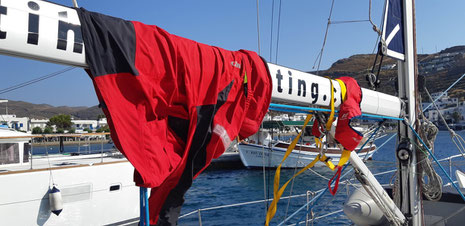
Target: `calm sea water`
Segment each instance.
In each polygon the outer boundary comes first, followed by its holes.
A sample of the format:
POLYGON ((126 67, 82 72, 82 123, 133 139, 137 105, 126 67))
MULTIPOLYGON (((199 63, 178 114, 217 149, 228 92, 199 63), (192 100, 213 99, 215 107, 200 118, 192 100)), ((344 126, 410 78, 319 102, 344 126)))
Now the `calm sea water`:
MULTIPOLYGON (((265 198, 272 198, 273 188, 274 170, 256 170, 240 169, 238 170, 212 170, 204 172, 195 180, 193 185, 186 195, 186 201, 182 209, 181 215, 200 209, 225 205, 261 200, 265 198)), ((269 203, 259 203, 213 210, 201 210, 201 217, 202 225, 264 225, 265 219, 265 210, 269 203)), ((316 175, 310 171, 306 171, 295 179, 294 184, 289 184, 283 196, 304 194, 308 191, 315 191, 327 187, 328 180, 316 175)), ((313 209, 316 217, 342 209, 343 204, 347 197, 347 192, 353 188, 341 184, 335 197, 327 192, 315 205, 313 209)), ((373 161, 368 161, 367 166, 375 173, 387 171, 395 168, 394 160, 395 148, 395 137, 373 155, 373 161)), ((285 199, 279 202, 277 212, 271 224, 276 225, 306 203, 307 197, 300 197, 289 200, 285 199)), ((452 142, 448 132, 440 131, 435 143, 436 149, 435 153, 438 159, 443 158, 460 153, 452 142)), ((100 153, 103 144, 87 144, 65 146, 65 153, 79 152, 84 153, 100 153)), ((315 221, 313 225, 343 225, 352 224, 344 214, 340 213, 335 215, 326 217, 315 221)), ((179 225, 199 225, 199 214, 195 213, 179 220, 179 225)), ((57 153, 59 149, 57 146, 41 147, 33 148, 33 154, 57 153)), ((281 173, 281 185, 295 173, 293 169, 283 169, 281 173)), ((453 162, 452 173, 457 169, 465 170, 465 162, 462 158, 458 158, 453 162)), ((306 208, 289 221, 289 224, 294 224, 305 219, 306 208)), ((327 169, 321 167, 314 169, 326 178, 331 178, 335 173, 327 169)), ((392 179, 393 173, 376 177, 383 184, 387 184, 392 179)), ((392 135, 389 135, 374 142, 379 146, 392 135)), ((113 145, 104 143, 102 148, 106 151, 110 150, 113 145)), ((444 183, 449 183, 441 171, 436 167, 437 171, 443 178, 444 183)), ((449 171, 449 163, 444 161, 443 166, 449 171)), ((465 133, 461 131, 457 133, 464 137, 465 133)), ((353 177, 353 172, 346 177, 353 177)), ((455 174, 451 175, 455 181, 455 174)))
MULTIPOLYGON (((265 176, 262 170, 252 170, 242 169, 240 170, 228 170, 208 171, 203 173, 195 180, 193 185, 186 195, 186 201, 182 210, 182 215, 199 209, 258 200, 272 197, 274 170, 265 170, 265 176), (264 195, 264 190, 271 195, 264 195), (264 187, 264 177, 266 182, 264 187)), ((266 203, 260 203, 221 209, 201 211, 201 217, 202 225, 264 225, 266 203)), ((328 180, 322 178, 309 171, 307 171, 296 178, 293 187, 290 183, 282 196, 289 196, 292 188, 292 195, 304 194, 308 191, 316 191, 327 186, 328 180)), ((373 161, 368 161, 367 166, 375 173, 395 169, 395 137, 373 156, 373 161)), ((342 209, 343 202, 347 199, 347 190, 352 188, 341 184, 335 197, 327 192, 318 202, 313 209, 316 217, 342 209)), ((271 224, 276 225, 306 203, 306 196, 289 200, 281 200, 278 205, 278 210, 271 224)), ((460 153, 452 142, 448 132, 442 131, 438 135, 435 144, 435 154, 439 159, 460 153)), ((315 221, 313 225, 346 225, 352 223, 343 213, 327 217, 315 221)), ((199 213, 179 219, 179 225, 199 225, 199 213)), ((281 184, 288 180, 295 172, 291 169, 281 171, 281 184)), ((453 163, 453 172, 457 169, 465 169, 463 158, 457 158, 453 163)), ((294 224, 305 219, 306 209, 295 216, 289 223, 294 224)), ((376 177, 383 184, 389 183, 393 175, 393 173, 376 177)), ((326 177, 331 178, 334 172, 324 168, 317 168, 317 171, 326 177)), ((378 146, 388 139, 390 135, 375 141, 378 146)), ((437 171, 443 178, 444 183, 449 182, 436 166, 437 171)), ((446 162, 442 165, 448 170, 450 165, 446 162)), ((465 132, 458 132, 461 136, 465 136, 465 132)), ((353 173, 349 173, 348 177, 353 177, 353 173)))

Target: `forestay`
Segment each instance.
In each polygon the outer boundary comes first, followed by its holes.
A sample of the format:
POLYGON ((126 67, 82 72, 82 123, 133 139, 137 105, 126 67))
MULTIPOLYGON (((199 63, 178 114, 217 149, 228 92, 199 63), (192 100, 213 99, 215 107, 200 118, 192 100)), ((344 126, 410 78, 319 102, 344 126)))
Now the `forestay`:
MULTIPOLYGON (((86 67, 85 56, 85 47, 82 40, 79 17, 74 9, 53 3, 41 1, 17 0, 0 0, 0 54, 10 55, 79 67, 86 67)), ((270 72, 273 79, 273 87, 272 100, 307 105, 313 105, 327 107, 330 103, 330 80, 325 78, 285 67, 269 63, 270 72)), ((363 99, 361 105, 362 112, 372 114, 394 117, 399 117, 401 110, 401 101, 396 97, 362 88, 363 99)), ((336 95, 335 106, 339 106, 341 102, 340 98, 340 87, 337 81, 332 80, 336 95)))

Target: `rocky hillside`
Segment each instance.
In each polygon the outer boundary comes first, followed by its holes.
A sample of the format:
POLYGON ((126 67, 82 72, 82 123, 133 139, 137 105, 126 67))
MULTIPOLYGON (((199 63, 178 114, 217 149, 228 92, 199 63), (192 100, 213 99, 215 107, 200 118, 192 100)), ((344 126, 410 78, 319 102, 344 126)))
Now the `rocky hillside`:
MULTIPOLYGON (((8 103, 8 114, 14 114, 18 117, 26 117, 38 119, 42 119, 49 118, 55 115, 62 114, 66 114, 70 115, 76 119, 97 119, 98 115, 103 114, 100 108, 96 106, 92 107, 71 107, 63 106, 55 107, 50 105, 44 104, 34 104, 26 102, 20 101, 14 101, 10 100, 8 103)), ((5 103, 0 103, 0 114, 4 114, 5 110, 5 103)))
MULTIPOLYGON (((419 74, 425 78, 425 86, 431 93, 443 91, 461 76, 465 73, 465 46, 456 46, 444 50, 435 54, 418 54, 419 66, 419 74)), ((362 87, 369 88, 366 79, 366 74, 371 71, 375 57, 373 54, 352 55, 351 57, 339 60, 332 65, 328 70, 320 72, 320 75, 328 76, 332 77, 349 76, 356 78, 359 83, 362 87)), ((395 95, 396 89, 397 69, 396 60, 385 57, 383 61, 383 68, 380 73, 381 86, 378 90, 385 93, 395 95)), ((449 93, 449 94, 455 97, 460 97, 465 100, 465 79, 457 84, 449 93)))

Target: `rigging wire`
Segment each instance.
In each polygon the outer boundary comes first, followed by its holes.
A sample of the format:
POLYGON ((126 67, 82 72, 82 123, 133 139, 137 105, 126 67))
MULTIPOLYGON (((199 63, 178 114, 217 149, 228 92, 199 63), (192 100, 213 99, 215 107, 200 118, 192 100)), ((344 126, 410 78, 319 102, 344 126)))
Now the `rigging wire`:
POLYGON ((316 61, 318 61, 318 67, 317 65, 316 75, 318 75, 324 50, 326 44, 329 28, 331 24, 331 20, 334 4, 335 0, 332 0, 331 6, 330 10, 327 24, 324 38, 323 42, 322 47, 315 61, 313 68, 315 68, 316 61))
MULTIPOLYGON (((293 175, 295 175, 297 173, 298 163, 300 159, 302 151, 302 148, 304 144, 303 136, 304 138, 306 134, 306 130, 303 130, 302 132, 302 136, 300 139, 300 144, 298 152, 298 157, 295 164, 294 169, 293 175)), ((285 212, 284 219, 287 217, 288 211, 290 205, 291 199, 288 199, 288 201, 285 212)), ((292 195, 293 193, 293 188, 295 180, 295 178, 292 178, 291 186, 290 188, 289 195, 292 195)), ((310 167, 309 169, 311 169, 310 167)))
POLYGON ((277 37, 276 46, 275 53, 276 51, 275 60, 276 65, 278 62, 278 58, 279 42, 280 32, 281 16, 281 12, 282 6, 281 8, 282 4, 281 6, 282 1, 280 0, 279 0, 279 4, 278 19, 277 37))
MULTIPOLYGON (((271 137, 271 141, 269 144, 269 149, 271 153, 268 157, 267 160, 268 160, 267 165, 268 163, 267 171, 265 175, 267 175, 267 187, 268 191, 267 196, 267 200, 270 199, 271 195, 270 197, 271 191, 270 193, 271 183, 271 163, 273 152, 273 147, 272 143, 274 140, 274 135, 275 131, 273 126, 271 129, 272 132, 271 137)), ((269 206, 267 201, 267 207, 268 205, 267 211, 269 207, 269 206)), ((265 216, 265 220, 266 218, 267 213, 265 216)), ((264 152, 263 154, 265 154, 264 152)))
POLYGON ((430 108, 433 104, 435 102, 436 102, 445 94, 461 80, 465 77, 465 74, 464 74, 452 84, 444 91, 433 101, 429 105, 425 107, 423 111, 425 111, 430 108))
MULTIPOLYGON (((263 181, 264 197, 265 203, 264 201, 265 207, 265 216, 266 216, 268 208, 268 202, 266 201, 268 198, 267 185, 268 184, 266 178, 265 160, 265 148, 266 147, 262 146, 262 162, 263 168, 262 166, 263 171, 262 176, 263 174, 263 181)), ((263 123, 262 121, 261 127, 263 128, 263 123)))
POLYGON ((272 53, 273 37, 274 20, 274 12, 275 0, 272 1, 272 5, 271 9, 272 7, 271 17, 271 21, 270 26, 271 24, 270 39, 270 47, 269 52, 270 58, 269 56, 270 63, 272 60, 272 53))
POLYGON ((450 128, 439 109, 429 92, 427 88, 425 86, 425 91, 428 96, 432 102, 441 119, 447 128, 450 134, 452 140, 461 154, 465 159, 465 140, 453 130, 450 128))
MULTIPOLYGON (((313 207, 316 203, 322 196, 327 191, 329 190, 329 187, 326 187, 325 189, 320 192, 313 198, 297 210, 283 221, 277 225, 279 226, 283 225, 285 223, 295 216, 295 215, 308 206, 313 207), (310 206, 310 203, 314 203, 312 204, 310 206)), ((371 139, 374 135, 376 133, 372 133, 370 136, 358 150, 357 153, 365 147, 365 146, 371 139)), ((342 175, 340 176, 341 180, 343 178, 353 170, 354 169, 350 169, 342 175)), ((345 164, 341 171, 342 172, 346 171, 344 170, 351 164, 345 164)), ((301 220, 297 221, 300 222, 301 220)))
MULTIPOLYGON (((369 16, 368 14, 369 19, 368 19, 372 26, 373 30, 377 33, 378 33, 378 36, 381 36, 381 31, 377 26, 375 23, 374 24, 371 17, 372 1, 373 0, 369 0, 369 16)), ((385 7, 384 8, 387 6, 385 4, 385 7)), ((384 11, 386 10, 382 10, 384 11)), ((383 19, 382 20, 383 22, 383 19)))
POLYGON ((370 20, 366 19, 364 20, 348 20, 336 21, 332 21, 331 24, 338 24, 353 23, 367 22, 370 20))
POLYGON ((45 80, 62 74, 68 71, 75 69, 77 67, 72 66, 61 70, 45 75, 28 81, 11 86, 0 90, 0 94, 2 94, 13 91, 20 88, 45 80))
POLYGON ((260 32, 259 17, 259 0, 256 0, 256 6, 257 12, 256 10, 257 18, 257 31, 258 47, 258 55, 261 55, 260 42, 260 32))

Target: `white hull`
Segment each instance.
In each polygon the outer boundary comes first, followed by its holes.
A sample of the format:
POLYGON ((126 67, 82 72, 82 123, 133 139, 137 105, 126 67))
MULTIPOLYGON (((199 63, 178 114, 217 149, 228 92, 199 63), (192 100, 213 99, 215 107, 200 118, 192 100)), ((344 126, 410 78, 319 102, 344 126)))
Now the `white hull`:
POLYGON ((34 164, 40 167, 32 170, 22 170, 17 167, 0 167, 0 185, 0 218, 3 225, 101 225, 112 224, 130 220, 134 221, 139 215, 139 190, 133 182, 133 167, 126 159, 103 158, 104 163, 100 163, 99 155, 93 155, 93 158, 83 158, 84 156, 63 157, 51 160, 52 172, 39 166, 48 165, 46 158, 34 159, 34 164), (63 202, 63 210, 58 217, 51 212, 48 193, 52 174, 54 182, 61 191, 63 202), (56 167, 59 163, 77 163, 77 165, 72 165, 56 167))
MULTIPOLYGON (((261 145, 251 144, 239 144, 239 150, 241 159, 244 165, 249 168, 261 167, 266 166, 264 167, 276 168, 281 162, 287 149, 274 146, 272 149, 261 145)), ((303 168, 315 159, 319 152, 299 151, 296 147, 284 162, 282 165, 282 168, 303 168)), ((358 155, 363 159, 366 158, 370 158, 375 151, 374 145, 369 152, 363 152, 358 155)), ((339 163, 340 154, 327 153, 326 156, 331 157, 331 161, 335 164, 339 163)), ((325 166, 324 162, 317 162, 314 166, 325 166)))

